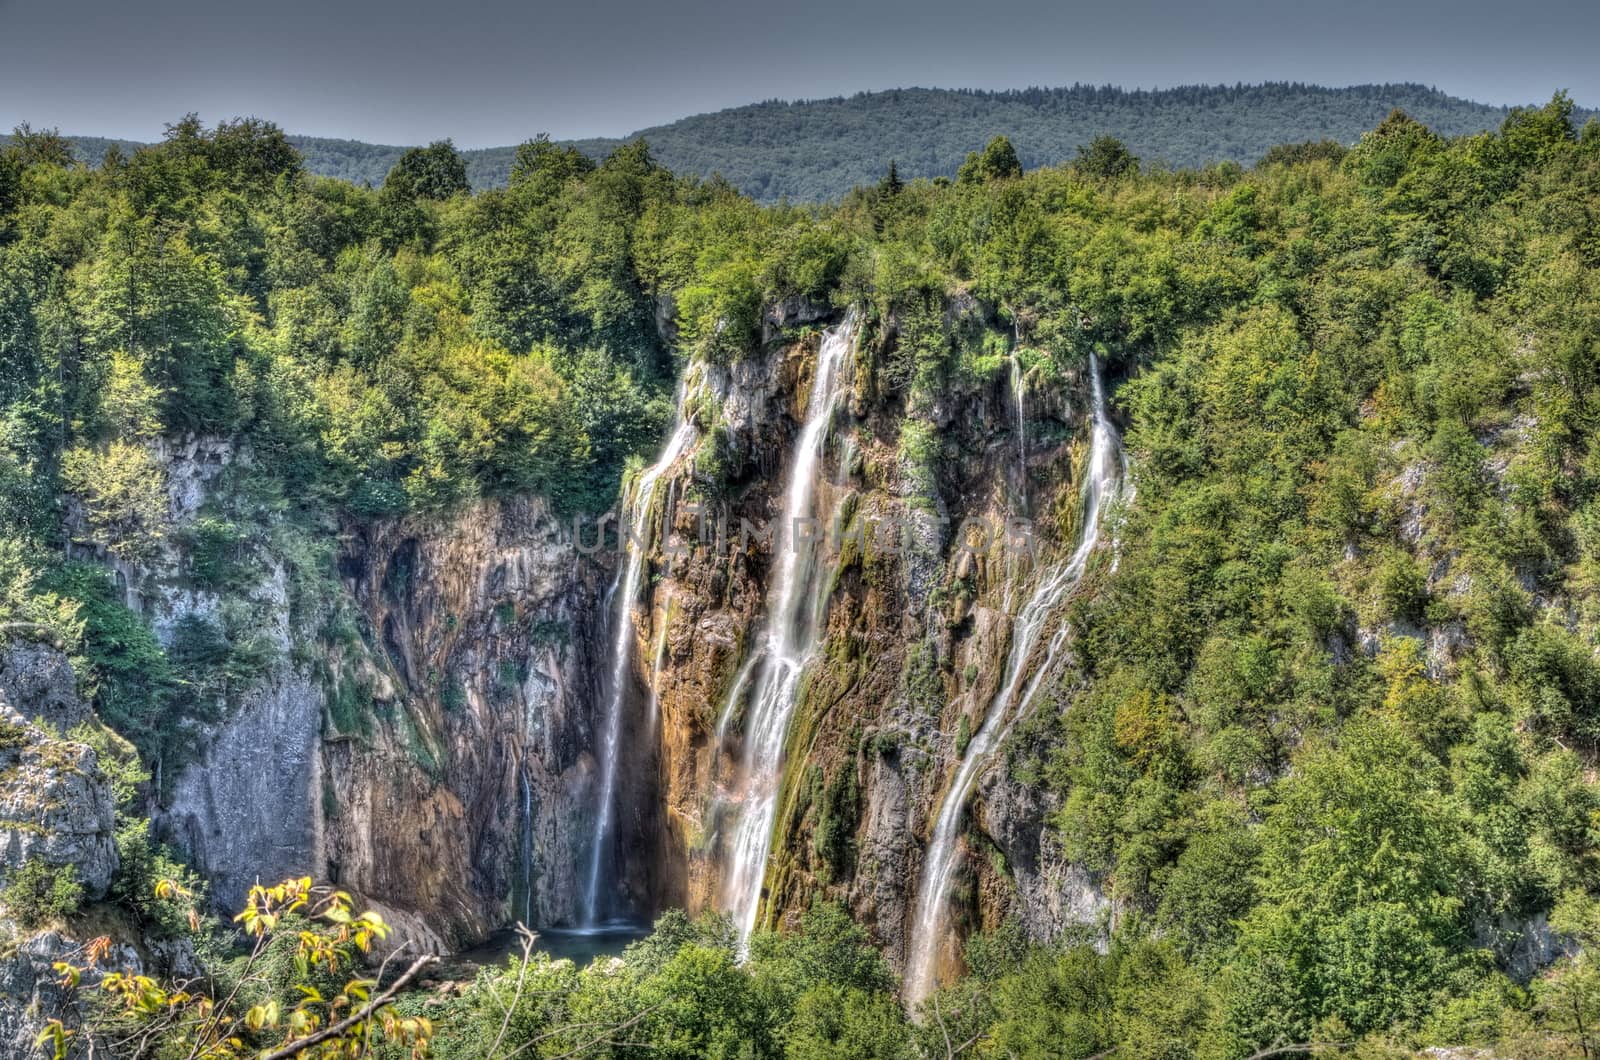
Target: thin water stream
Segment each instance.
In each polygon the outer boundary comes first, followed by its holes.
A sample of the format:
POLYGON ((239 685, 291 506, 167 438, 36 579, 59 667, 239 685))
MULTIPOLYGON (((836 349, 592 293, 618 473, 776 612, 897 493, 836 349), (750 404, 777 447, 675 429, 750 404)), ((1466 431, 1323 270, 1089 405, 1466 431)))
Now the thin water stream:
POLYGON ((967 804, 982 773, 1017 722, 1027 714, 1040 687, 1065 644, 1068 628, 1064 620, 1057 622, 1041 660, 1036 660, 1036 649, 1049 620, 1077 586, 1100 539, 1100 519, 1104 504, 1119 490, 1123 469, 1120 440, 1107 415, 1098 361, 1090 359, 1093 411, 1091 451, 1083 488, 1080 540, 1072 556, 1064 563, 1043 571, 1034 592, 1017 614, 1003 680, 946 791, 935 820, 919 886, 905 980, 907 1002, 917 1004, 936 988, 939 955, 942 947, 949 894, 960 859, 961 825, 967 804))
POLYGON ((615 800, 622 723, 635 638, 633 606, 639 590, 650 549, 646 537, 649 531, 656 486, 688 449, 695 436, 695 427, 685 419, 684 404, 687 387, 679 387, 677 424, 658 460, 639 475, 632 493, 631 521, 626 539, 621 544, 628 554, 612 591, 614 610, 611 633, 611 666, 607 703, 602 719, 605 727, 601 753, 599 794, 583 908, 583 923, 591 927, 601 923, 601 882, 616 815, 615 800))
POLYGON ((850 357, 854 348, 856 321, 854 315, 823 335, 803 424, 784 493, 783 519, 773 536, 774 566, 768 589, 764 642, 753 650, 760 653, 759 669, 751 672, 751 704, 745 726, 736 819, 725 862, 722 905, 733 917, 743 945, 753 931, 760 906, 783 768, 783 749, 805 668, 816 647, 819 601, 826 579, 815 577, 815 556, 820 547, 818 528, 826 521, 816 509, 816 485, 828 433, 846 386, 850 357))

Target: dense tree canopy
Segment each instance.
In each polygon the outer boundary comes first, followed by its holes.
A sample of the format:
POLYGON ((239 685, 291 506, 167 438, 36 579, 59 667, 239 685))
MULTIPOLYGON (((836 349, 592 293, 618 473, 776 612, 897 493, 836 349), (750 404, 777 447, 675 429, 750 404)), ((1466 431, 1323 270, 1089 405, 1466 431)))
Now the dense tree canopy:
MULTIPOLYGON (((966 153, 1000 132, 1010 137, 1027 169, 1072 159, 1077 148, 1104 134, 1117 137, 1148 162, 1170 167, 1196 167, 1227 161, 1248 165, 1278 145, 1322 141, 1349 144, 1398 106, 1444 135, 1466 135, 1498 127, 1507 108, 1469 102, 1417 84, 1367 85, 1331 88, 1287 82, 1255 85, 1197 85, 1158 90, 1134 90, 1092 85, 998 91, 935 89, 896 89, 831 99, 764 102, 691 117, 634 134, 651 142, 663 163, 681 175, 722 176, 744 193, 766 202, 833 200, 880 174, 893 158, 905 177, 954 177, 966 153)), ((291 139, 311 173, 379 186, 408 147, 294 135, 291 139)), ((505 186, 516 163, 517 147, 498 147, 461 151, 472 187, 481 190, 505 186)), ((140 144, 74 135, 71 146, 82 160, 97 164, 111 147, 128 154, 140 144)), ((622 141, 591 138, 570 144, 588 157, 601 160, 622 141)))
POLYGON ((724 181, 675 177, 638 141, 599 161, 539 139, 521 147, 507 188, 469 195, 449 144, 423 149, 378 191, 309 175, 270 125, 177 123, 165 143, 82 168, 55 138, 22 130, 0 161, 0 619, 47 627, 83 659, 104 715, 158 771, 182 760, 186 731, 263 663, 247 613, 225 610, 159 643, 86 556, 141 560, 175 533, 190 534, 196 583, 227 586, 251 541, 273 535, 294 593, 314 596, 336 577, 325 541, 341 522, 448 510, 485 496, 533 492, 565 511, 610 506, 626 465, 658 440, 682 360, 734 361, 760 346, 768 305, 794 295, 861 306, 904 426, 898 441, 914 489, 939 488, 938 398, 959 380, 996 378, 1002 358, 954 340, 944 322, 950 297, 974 298, 1030 373, 1074 373, 1100 354, 1133 458, 1137 502, 1117 514, 1118 565, 1101 564, 1073 614, 1073 654, 1082 671, 1020 728, 1006 767, 1054 808, 1049 824, 1071 858, 1101 879, 1119 913, 1103 947, 1032 944, 1008 928, 975 939, 960 982, 911 1028, 863 931, 827 905, 738 964, 723 926, 670 919, 614 971, 535 961, 535 987, 515 996, 520 967, 485 975, 436 1040, 469 1051, 504 1025, 529 1055, 565 1055, 585 1042, 572 1027, 628 1028, 617 1054, 895 1056, 964 1044, 980 1055, 1239 1057, 1288 1043, 1362 1041, 1369 1050, 1498 1042, 1513 1055, 1568 1055, 1593 1047, 1597 873, 1600 501, 1600 135, 1560 95, 1544 108, 1511 112, 1498 132, 1450 139, 1397 112, 1350 148, 1313 142, 1271 152, 1259 167, 1140 172, 1118 144, 1091 143, 1076 163, 1029 172, 1003 136, 973 156, 969 180, 871 180, 827 208, 760 207, 724 181), (222 440, 239 453, 211 510, 171 527, 158 452, 185 437, 222 440), (1513 958, 1550 915, 1573 948, 1540 972, 1513 958))

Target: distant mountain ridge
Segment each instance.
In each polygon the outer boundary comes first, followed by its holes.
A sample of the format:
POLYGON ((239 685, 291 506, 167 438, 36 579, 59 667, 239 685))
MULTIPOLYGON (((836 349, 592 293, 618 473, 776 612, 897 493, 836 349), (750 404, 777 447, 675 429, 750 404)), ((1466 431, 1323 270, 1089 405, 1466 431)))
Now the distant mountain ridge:
MULTIPOLYGON (((626 140, 645 137, 657 159, 678 173, 717 174, 759 200, 819 201, 837 198, 855 185, 878 180, 893 159, 904 178, 952 176, 966 155, 1000 133, 1009 136, 1028 169, 1072 158, 1078 146, 1103 133, 1117 136, 1145 161, 1188 168, 1228 160, 1251 165, 1275 144, 1327 139, 1352 142, 1397 106, 1442 134, 1456 136, 1498 127, 1510 109, 1465 100, 1416 83, 1330 87, 1280 82, 1143 90, 1087 85, 998 91, 910 88, 794 102, 772 100, 689 117, 623 138, 568 141, 586 153, 599 158, 626 140)), ((311 172, 378 185, 406 147, 291 135, 311 172)), ((463 151, 474 188, 499 187, 507 181, 515 146, 463 151)), ((97 161, 110 144, 137 145, 95 137, 73 137, 82 157, 97 161)), ((1575 116, 1580 123, 1597 112, 1580 109, 1575 116)))

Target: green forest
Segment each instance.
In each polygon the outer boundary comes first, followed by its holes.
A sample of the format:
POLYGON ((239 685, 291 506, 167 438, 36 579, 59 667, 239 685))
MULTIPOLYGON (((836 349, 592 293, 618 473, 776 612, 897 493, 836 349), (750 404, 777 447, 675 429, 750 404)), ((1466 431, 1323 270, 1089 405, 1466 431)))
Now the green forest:
MULTIPOLYGON (((159 447, 190 435, 222 436, 250 452, 194 534, 195 579, 225 587, 261 540, 294 561, 288 582, 304 615, 325 613, 337 581, 329 541, 343 521, 452 510, 477 497, 535 493, 562 511, 604 510, 629 467, 659 444, 685 361, 733 362, 761 346, 764 307, 797 295, 898 323, 908 416, 957 379, 1004 370, 936 337, 938 306, 957 293, 977 299, 1053 371, 1106 363, 1138 490, 1118 530, 1119 561, 1071 617, 1083 682, 1019 730, 1005 768, 1060 800, 1052 825, 1074 859, 1103 876, 1119 910, 1108 946, 1032 943, 1013 925, 972 939, 966 977, 908 1013, 867 931, 820 901, 797 932, 759 935, 741 963, 726 922, 671 914, 620 960, 582 968, 536 956, 484 971, 459 995, 406 994, 307 1055, 798 1057, 1251 1057, 1303 1052, 1402 1057, 1431 1046, 1480 1046, 1518 1057, 1589 1056, 1600 1044, 1600 659, 1600 129, 1560 97, 1508 113, 1494 131, 1451 137, 1395 111, 1349 146, 1325 140, 1270 148, 1253 163, 1176 169, 1140 162, 1146 142, 1085 136, 1071 148, 968 136, 964 163, 902 158, 827 205, 758 204, 750 181, 675 174, 652 140, 619 144, 601 160, 541 138, 517 147, 503 188, 472 192, 466 160, 446 142, 404 152, 375 188, 315 175, 281 130, 261 121, 177 122, 163 142, 82 165, 61 136, 20 129, 0 155, 0 625, 65 645, 96 699, 107 755, 125 765, 122 878, 112 899, 159 930, 198 936, 216 971, 212 990, 106 979, 93 1020, 153 1056, 255 1056, 339 1019, 368 997, 342 974, 374 930, 338 901, 261 893, 246 914, 256 951, 231 946, 172 853, 152 849, 139 810, 189 752, 193 723, 261 660, 244 612, 160 644, 70 543, 137 561, 169 536, 159 447)), ((45 921, 75 907, 71 880, 16 877, 9 901, 45 921)), ((906 460, 937 464, 932 431, 906 433, 906 460)), ((777 189, 821 198, 831 183, 777 189)))
MULTIPOLYGON (((1446 137, 1498 129, 1508 109, 1466 101, 1417 84, 1362 85, 1338 88, 1290 83, 1134 90, 1092 85, 1001 91, 907 88, 822 100, 770 101, 699 115, 640 131, 660 163, 681 175, 720 176, 757 201, 835 201, 856 185, 876 182, 892 160, 903 177, 954 177, 967 151, 997 135, 1006 135, 1027 168, 1061 164, 1096 135, 1115 135, 1150 165, 1193 168, 1228 161, 1249 166, 1274 145, 1332 139, 1348 145, 1397 107, 1446 137)), ((290 135, 309 172, 378 187, 407 148, 348 140, 290 135)), ((473 189, 505 188, 517 156, 514 146, 462 150, 473 189)), ((95 165, 113 143, 126 152, 136 144, 75 135, 72 139, 79 160, 95 165)), ((598 162, 622 144, 623 140, 583 139, 569 144, 598 162)))

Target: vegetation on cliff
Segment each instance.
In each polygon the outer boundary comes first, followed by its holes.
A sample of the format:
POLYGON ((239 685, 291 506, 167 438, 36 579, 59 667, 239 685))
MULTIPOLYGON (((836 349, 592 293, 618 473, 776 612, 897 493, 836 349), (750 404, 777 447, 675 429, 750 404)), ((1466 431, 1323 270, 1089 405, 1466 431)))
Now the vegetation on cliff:
MULTIPOLYGON (((865 306, 905 420, 901 446, 931 492, 947 459, 932 417, 946 387, 995 372, 1001 359, 944 327, 946 300, 967 297, 1012 331, 1032 371, 1076 370, 1096 350, 1115 378, 1138 495, 1117 531, 1121 561, 1075 609, 1073 651, 1086 677, 1020 730, 1006 768, 1058 807, 1052 823, 1069 857, 1102 880, 1118 911, 1104 951, 1000 928, 969 947, 970 978, 937 995, 913 1031, 871 959, 853 928, 826 918, 739 969, 723 937, 673 920, 618 970, 541 965, 515 1019, 529 1054, 648 1051, 698 1055, 1093 1055, 1242 1057, 1280 1044, 1361 1042, 1374 1056, 1433 1044, 1496 1043, 1517 1056, 1587 1053, 1599 1018, 1595 757, 1600 753, 1600 664, 1596 664, 1600 370, 1600 128, 1577 129, 1563 97, 1488 134, 1450 140, 1397 113, 1349 149, 1320 143, 1273 152, 1260 167, 1140 173, 1125 149, 1096 141, 1071 165, 1027 173, 1008 142, 976 152, 954 181, 886 179, 820 209, 758 206, 725 183, 672 176, 637 142, 599 162, 542 140, 522 146, 506 190, 470 195, 448 144, 422 150, 375 191, 309 176, 278 130, 258 123, 177 124, 164 144, 85 170, 52 135, 20 134, 0 158, 0 624, 58 638, 81 656, 103 713, 154 764, 177 760, 191 731, 259 661, 240 620, 158 640, 112 593, 100 568, 61 557, 138 564, 184 534, 195 581, 222 587, 270 535, 302 534, 301 593, 336 579, 314 538, 343 521, 445 509, 484 494, 540 492, 569 510, 610 505, 624 464, 658 438, 678 360, 737 360, 775 330, 767 307, 792 297, 865 306), (189 434, 226 438, 240 453, 218 508, 174 526, 162 453, 189 434), (637 1033, 601 1041, 540 1034, 587 1022, 637 1033), (825 961, 807 954, 812 935, 841 940, 825 961)), ((484 977, 437 1039, 479 1042, 523 968, 484 977)), ((842 818, 819 837, 819 857, 845 861, 842 818)))

